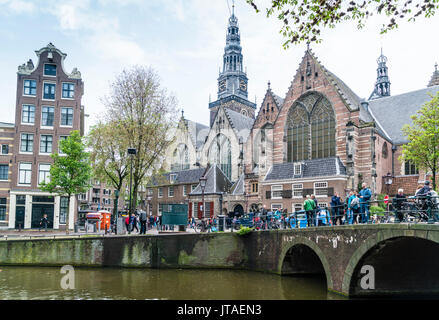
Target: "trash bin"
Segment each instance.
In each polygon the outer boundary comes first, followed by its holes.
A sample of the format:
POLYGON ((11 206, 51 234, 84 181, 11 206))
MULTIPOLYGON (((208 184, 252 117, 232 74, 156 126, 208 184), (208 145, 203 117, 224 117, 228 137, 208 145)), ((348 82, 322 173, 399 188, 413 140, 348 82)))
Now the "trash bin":
POLYGON ((226 216, 222 215, 218 215, 218 231, 224 231, 225 229, 225 225, 226 221, 225 220, 226 216))
POLYGON ((74 226, 74 232, 77 233, 78 233, 79 229, 79 226, 77 221, 74 226))

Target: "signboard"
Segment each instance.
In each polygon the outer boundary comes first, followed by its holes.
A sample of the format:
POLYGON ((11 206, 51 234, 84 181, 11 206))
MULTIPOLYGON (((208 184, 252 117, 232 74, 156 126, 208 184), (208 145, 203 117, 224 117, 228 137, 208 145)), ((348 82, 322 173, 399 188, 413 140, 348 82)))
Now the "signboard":
POLYGON ((388 204, 389 200, 389 196, 387 194, 384 198, 384 203, 387 204, 388 204))
POLYGON ((188 220, 188 205, 186 204, 159 204, 162 208, 162 224, 165 225, 186 225, 188 220))

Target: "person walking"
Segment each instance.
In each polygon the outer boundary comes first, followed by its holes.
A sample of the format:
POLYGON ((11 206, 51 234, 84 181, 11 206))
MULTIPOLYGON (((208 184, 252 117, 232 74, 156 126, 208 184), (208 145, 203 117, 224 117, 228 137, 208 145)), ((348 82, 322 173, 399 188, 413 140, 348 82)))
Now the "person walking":
POLYGON ((41 231, 41 228, 44 228, 46 233, 47 231, 47 229, 49 221, 47 217, 47 214, 43 214, 43 216, 40 221, 39 231, 41 231))
POLYGON ((125 222, 126 230, 129 234, 130 232, 130 218, 128 214, 126 218, 125 217, 125 222))
POLYGON ((139 216, 141 228, 140 226, 140 234, 146 234, 147 224, 147 213, 144 211, 142 211, 139 216))
POLYGON ((340 226, 341 224, 341 214, 338 213, 343 211, 342 210, 341 206, 342 206, 340 197, 339 197, 337 192, 335 192, 331 199, 331 207, 332 221, 333 225, 336 225, 338 220, 339 224, 340 226))
POLYGON ((368 186, 367 185, 364 181, 362 184, 362 189, 359 194, 360 202, 361 219, 361 223, 368 223, 369 219, 369 205, 372 194, 370 189, 366 187, 368 186))
POLYGON ((306 199, 304 202, 304 209, 306 213, 308 227, 310 227, 313 223, 313 216, 314 210, 316 206, 314 201, 309 194, 308 196, 307 194, 306 199))

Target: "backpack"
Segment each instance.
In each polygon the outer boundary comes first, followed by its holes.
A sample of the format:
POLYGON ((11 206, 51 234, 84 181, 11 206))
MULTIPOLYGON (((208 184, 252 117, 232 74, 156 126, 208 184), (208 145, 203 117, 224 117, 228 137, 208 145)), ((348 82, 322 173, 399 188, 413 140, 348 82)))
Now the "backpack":
POLYGON ((356 208, 358 206, 359 202, 359 198, 357 197, 356 197, 353 199, 352 200, 350 204, 351 209, 352 208, 356 208))

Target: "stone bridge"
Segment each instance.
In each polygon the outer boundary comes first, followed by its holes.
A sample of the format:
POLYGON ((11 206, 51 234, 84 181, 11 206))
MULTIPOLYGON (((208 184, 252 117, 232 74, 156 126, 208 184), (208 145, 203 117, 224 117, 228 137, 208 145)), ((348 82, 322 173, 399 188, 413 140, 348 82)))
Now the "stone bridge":
POLYGON ((370 225, 341 226, 253 232, 243 236, 228 232, 222 233, 189 234, 145 236, 121 236, 28 240, 14 240, 0 241, 0 265, 43 265, 58 266, 68 264, 76 266, 95 266, 169 268, 219 268, 242 269, 274 273, 281 275, 292 275, 319 274, 325 277, 328 290, 349 296, 398 294, 439 293, 439 225, 378 224, 370 225), (366 280, 369 285, 373 285, 373 289, 360 285, 366 280), (368 266, 366 271, 362 270, 363 266, 368 266), (373 272, 374 281, 370 280, 373 272))

